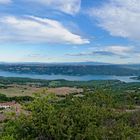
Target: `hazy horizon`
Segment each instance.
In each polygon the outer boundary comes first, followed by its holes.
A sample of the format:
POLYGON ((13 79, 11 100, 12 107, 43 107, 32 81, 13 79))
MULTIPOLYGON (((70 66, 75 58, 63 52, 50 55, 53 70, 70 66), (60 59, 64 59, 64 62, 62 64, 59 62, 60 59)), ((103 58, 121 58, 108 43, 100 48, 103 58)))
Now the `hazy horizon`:
POLYGON ((39 62, 35 61, 29 61, 23 62, 25 61, 21 62, 17 61, 14 62, 10 61, 12 62, 8 61, 0 61, 0 64, 8 64, 9 63, 14 64, 18 63, 19 64, 27 64, 25 63, 29 64, 27 63, 34 64, 80 64, 81 63, 85 64, 88 63, 86 64, 90 63, 94 65, 105 65, 103 64, 108 65, 140 65, 140 63, 128 63, 130 62, 126 63, 108 63, 104 62, 92 61, 85 61, 73 62, 69 61, 71 62, 64 62, 66 61, 62 62, 43 62, 39 61, 41 62, 37 61, 39 62))

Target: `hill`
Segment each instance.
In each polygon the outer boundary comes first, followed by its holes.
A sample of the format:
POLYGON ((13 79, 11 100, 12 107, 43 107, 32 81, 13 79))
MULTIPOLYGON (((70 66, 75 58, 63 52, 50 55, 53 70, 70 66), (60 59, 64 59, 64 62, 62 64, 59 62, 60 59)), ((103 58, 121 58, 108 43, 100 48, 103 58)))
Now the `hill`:
POLYGON ((40 63, 36 64, 29 63, 23 64, 10 64, 4 63, 6 64, 0 64, 0 70, 3 71, 13 72, 22 73, 26 73, 33 74, 31 73, 38 74, 47 74, 52 75, 50 74, 61 75, 109 75, 126 76, 136 76, 140 75, 140 66, 138 65, 104 65, 91 65, 90 63, 86 64, 87 63, 75 64, 44 64, 40 63))

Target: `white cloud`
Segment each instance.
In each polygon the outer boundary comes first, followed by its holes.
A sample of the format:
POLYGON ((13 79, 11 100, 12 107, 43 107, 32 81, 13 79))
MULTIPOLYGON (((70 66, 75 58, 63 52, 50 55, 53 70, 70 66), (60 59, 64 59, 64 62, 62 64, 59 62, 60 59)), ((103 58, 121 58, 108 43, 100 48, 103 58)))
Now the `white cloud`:
POLYGON ((140 26, 139 28, 140 22, 140 0, 109 0, 109 2, 107 2, 100 6, 101 7, 95 8, 95 7, 89 10, 90 17, 91 16, 95 18, 96 16, 98 23, 98 25, 107 31, 113 36, 117 36, 125 38, 128 38, 132 40, 140 40, 140 26))
POLYGON ((0 4, 8 4, 12 2, 11 0, 0 0, 0 4))
POLYGON ((62 12, 73 15, 74 14, 78 13, 79 9, 80 11, 81 4, 81 0, 25 0, 28 2, 38 3, 44 6, 47 6, 49 8, 61 11, 62 12))
POLYGON ((55 20, 44 18, 42 18, 30 16, 22 18, 11 16, 8 16, 4 17, 0 17, 0 41, 3 42, 12 41, 17 42, 22 41, 20 42, 25 42, 38 43, 36 42, 45 43, 53 43, 72 44, 85 44, 90 42, 88 40, 81 37, 80 35, 74 34, 71 32, 66 28, 59 22, 55 20))
POLYGON ((96 55, 103 56, 112 56, 110 57, 115 56, 117 56, 121 58, 128 58, 132 56, 133 55, 137 55, 137 53, 139 53, 134 51, 134 47, 128 46, 105 46, 107 47, 99 48, 94 48, 93 46, 92 51, 88 52, 84 52, 73 54, 68 54, 66 55, 73 56, 92 56, 96 55))
POLYGON ((126 55, 133 52, 133 47, 119 46, 111 46, 104 48, 104 52, 105 51, 111 52, 117 55, 126 55))

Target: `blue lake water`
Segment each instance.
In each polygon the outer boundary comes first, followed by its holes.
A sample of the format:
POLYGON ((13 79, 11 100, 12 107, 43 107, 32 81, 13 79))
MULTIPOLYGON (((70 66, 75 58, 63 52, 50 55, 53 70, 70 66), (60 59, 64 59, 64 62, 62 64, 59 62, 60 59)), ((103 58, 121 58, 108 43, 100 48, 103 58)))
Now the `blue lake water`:
POLYGON ((97 80, 119 80, 123 82, 140 82, 139 80, 129 79, 133 76, 120 76, 104 75, 91 75, 77 76, 61 75, 48 75, 42 74, 44 75, 34 74, 23 74, 10 72, 0 71, 0 76, 9 77, 19 77, 38 79, 53 80, 63 79, 71 81, 82 81, 97 80))

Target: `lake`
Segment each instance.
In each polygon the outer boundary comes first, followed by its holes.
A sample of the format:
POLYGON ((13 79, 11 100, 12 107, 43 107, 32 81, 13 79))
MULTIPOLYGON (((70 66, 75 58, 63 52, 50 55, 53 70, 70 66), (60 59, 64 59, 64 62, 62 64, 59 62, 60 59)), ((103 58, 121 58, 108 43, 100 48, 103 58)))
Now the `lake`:
POLYGON ((121 76, 105 75, 91 75, 77 76, 61 75, 48 75, 42 74, 44 75, 34 74, 24 74, 16 73, 12 72, 0 71, 0 76, 9 77, 19 77, 38 79, 52 80, 56 80, 61 79, 72 81, 82 81, 97 80, 120 80, 120 81, 129 83, 130 82, 140 82, 139 80, 129 79, 133 76, 121 76))

